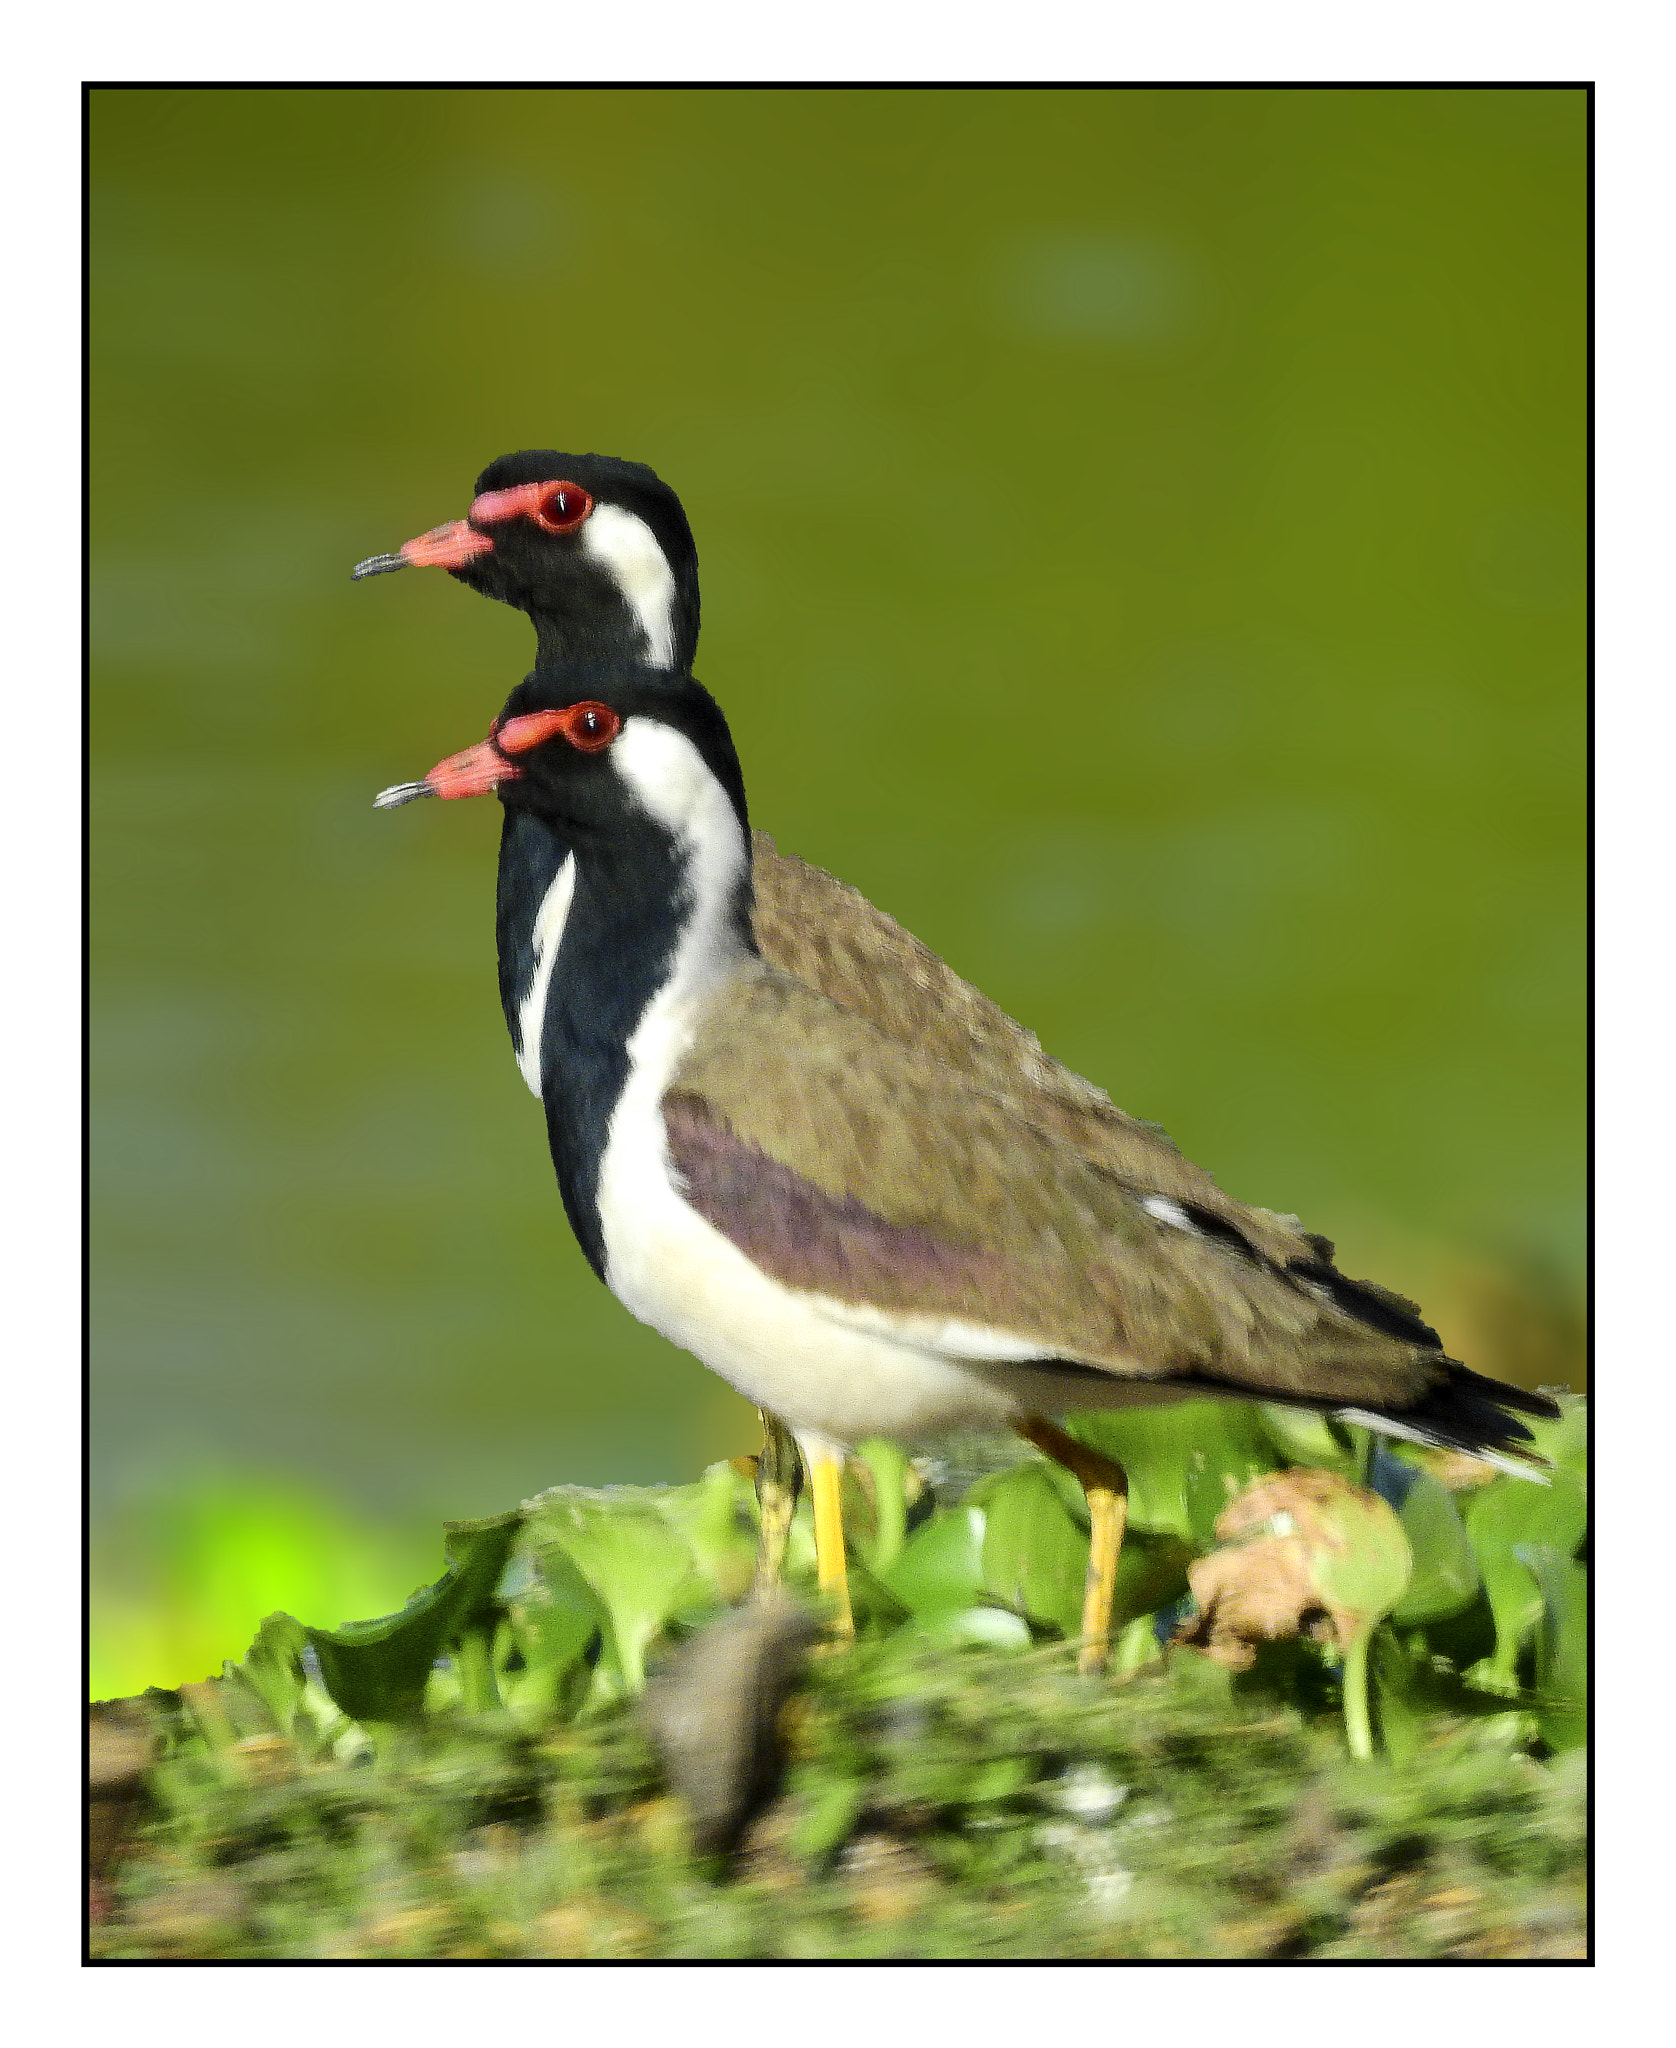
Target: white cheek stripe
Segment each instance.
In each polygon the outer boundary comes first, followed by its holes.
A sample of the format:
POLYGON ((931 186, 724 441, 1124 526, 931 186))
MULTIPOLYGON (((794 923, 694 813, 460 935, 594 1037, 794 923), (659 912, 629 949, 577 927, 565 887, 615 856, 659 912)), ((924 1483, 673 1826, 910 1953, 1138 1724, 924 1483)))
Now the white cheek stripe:
POLYGON ((667 669, 674 659, 674 577, 665 555, 650 527, 634 513, 613 504, 597 505, 582 527, 583 550, 610 575, 639 622, 647 643, 646 665, 667 669))
POLYGON ((576 864, 574 853, 567 856, 548 887, 533 924, 534 966, 529 986, 519 1006, 519 1041, 516 1058, 527 1086, 539 1100, 542 1090, 542 1040, 545 1008, 554 965, 573 896, 576 864))

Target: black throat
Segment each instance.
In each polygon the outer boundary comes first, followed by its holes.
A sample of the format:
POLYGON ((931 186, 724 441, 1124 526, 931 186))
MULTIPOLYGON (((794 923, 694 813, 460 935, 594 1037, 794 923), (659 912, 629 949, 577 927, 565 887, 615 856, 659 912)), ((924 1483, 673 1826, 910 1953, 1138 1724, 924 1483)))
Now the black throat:
MULTIPOLYGON (((643 625, 627 599, 601 579, 561 609, 534 601, 506 600, 527 613, 537 637, 536 667, 547 670, 574 665, 614 663, 626 659, 650 667, 650 651, 643 625)), ((694 651, 690 642, 684 650, 678 603, 674 631, 677 672, 689 671, 694 651)))
MULTIPOLYGON (((649 819, 630 836, 582 834, 572 843, 542 816, 508 806, 503 830, 497 896, 497 933, 502 1001, 515 1044, 522 1042, 520 1011, 538 969, 534 928, 541 906, 566 856, 575 859, 573 893, 550 970, 539 1025, 540 1087, 551 1153, 567 1217, 592 1268, 604 1279, 606 1251, 598 1203, 599 1172, 613 1117, 631 1073, 629 1042, 650 1004, 666 985, 694 912, 687 846, 649 819)), ((752 951, 748 862, 730 916, 731 938, 752 951)))

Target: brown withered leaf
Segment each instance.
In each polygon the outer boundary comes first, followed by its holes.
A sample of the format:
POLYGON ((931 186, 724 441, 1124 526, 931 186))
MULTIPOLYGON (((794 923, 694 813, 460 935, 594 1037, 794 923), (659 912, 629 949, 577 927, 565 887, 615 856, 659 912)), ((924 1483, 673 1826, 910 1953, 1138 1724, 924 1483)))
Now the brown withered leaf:
POLYGON ((1307 1614, 1320 1608, 1303 1543, 1295 1536, 1271 1538, 1237 1547, 1220 1549, 1193 1561, 1188 1568, 1189 1585, 1200 1612, 1177 1630, 1174 1641, 1201 1650, 1231 1670, 1246 1670, 1255 1662, 1257 1644, 1299 1635, 1307 1614))
POLYGON ((1189 1585, 1200 1612, 1176 1631, 1175 1641, 1199 1650, 1231 1670, 1247 1670, 1255 1661, 1258 1645, 1307 1633, 1323 1634, 1343 1650, 1370 1618, 1334 1595, 1334 1563, 1347 1553, 1367 1515, 1385 1508, 1377 1498, 1325 1469, 1296 1468, 1254 1480, 1230 1501, 1214 1525, 1223 1546, 1188 1565, 1189 1585))

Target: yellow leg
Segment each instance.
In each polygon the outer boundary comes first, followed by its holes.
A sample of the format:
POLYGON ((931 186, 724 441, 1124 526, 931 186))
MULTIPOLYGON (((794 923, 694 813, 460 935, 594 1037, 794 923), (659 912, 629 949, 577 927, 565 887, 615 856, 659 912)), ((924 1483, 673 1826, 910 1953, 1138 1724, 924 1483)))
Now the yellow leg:
POLYGON ((849 1593, 841 1507, 842 1457, 826 1449, 812 1451, 805 1445, 803 1454, 809 1475, 814 1517, 818 1581, 821 1591, 834 1597, 838 1611, 833 1630, 838 1642, 852 1642, 855 1632, 849 1593))
POLYGON ((1091 1522, 1090 1556, 1086 1581, 1078 1669, 1087 1676, 1103 1673, 1109 1652, 1117 1566, 1127 1515, 1127 1478, 1121 1466, 1078 1442, 1043 1418, 1025 1417, 1013 1423, 1017 1433, 1074 1474, 1085 1491, 1091 1522))
POLYGON ((790 1429, 768 1410, 758 1410, 765 1438, 757 1464, 756 1484, 761 1513, 761 1530, 753 1590, 763 1594, 780 1584, 788 1538, 802 1483, 802 1462, 796 1441, 790 1429))

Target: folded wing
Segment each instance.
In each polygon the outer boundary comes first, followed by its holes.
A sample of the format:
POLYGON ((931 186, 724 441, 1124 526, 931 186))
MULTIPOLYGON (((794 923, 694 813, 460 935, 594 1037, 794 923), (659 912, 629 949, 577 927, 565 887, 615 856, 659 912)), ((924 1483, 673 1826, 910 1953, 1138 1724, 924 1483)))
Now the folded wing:
POLYGON ((1397 1297, 1371 1294, 1372 1318, 1347 1311, 1325 1286, 1285 1269, 1224 1213, 1181 1201, 1167 1176, 1125 1175, 1093 1162, 1004 1099, 785 974, 766 968, 731 985, 708 1016, 662 1101, 671 1159, 695 1208, 767 1273, 864 1323, 923 1343, 940 1334, 951 1355, 1065 1360, 1125 1379, 1195 1383, 1284 1401, 1409 1408, 1451 1370, 1432 1335, 1397 1297))

